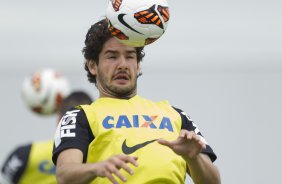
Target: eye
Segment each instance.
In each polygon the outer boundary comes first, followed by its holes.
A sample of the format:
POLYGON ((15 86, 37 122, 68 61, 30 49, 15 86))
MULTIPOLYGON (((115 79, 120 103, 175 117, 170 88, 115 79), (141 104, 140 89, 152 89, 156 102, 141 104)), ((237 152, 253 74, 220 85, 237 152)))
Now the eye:
POLYGON ((129 59, 133 59, 135 57, 131 56, 126 57, 129 59))
POLYGON ((106 58, 109 59, 116 59, 118 57, 114 55, 110 55, 106 58))
POLYGON ((136 55, 135 54, 134 54, 127 55, 127 58, 130 59, 135 59, 136 57, 136 55))

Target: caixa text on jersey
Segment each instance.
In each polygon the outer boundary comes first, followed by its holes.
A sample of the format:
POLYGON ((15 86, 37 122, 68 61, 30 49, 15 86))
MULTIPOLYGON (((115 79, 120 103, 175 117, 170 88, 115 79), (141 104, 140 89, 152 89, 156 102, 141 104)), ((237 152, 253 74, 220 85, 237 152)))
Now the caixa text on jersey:
POLYGON ((170 118, 166 117, 162 117, 145 115, 133 115, 129 117, 130 116, 124 115, 120 115, 115 117, 113 116, 107 116, 103 119, 102 123, 104 128, 106 129, 117 128, 139 128, 141 127, 155 129, 166 129, 171 132, 173 132, 173 126, 172 126, 170 118))

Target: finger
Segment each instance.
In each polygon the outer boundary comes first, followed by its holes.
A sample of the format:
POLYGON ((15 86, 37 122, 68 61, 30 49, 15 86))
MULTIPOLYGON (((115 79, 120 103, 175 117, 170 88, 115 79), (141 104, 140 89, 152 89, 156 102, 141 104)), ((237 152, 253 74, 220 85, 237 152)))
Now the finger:
POLYGON ((186 138, 189 140, 193 139, 193 138, 196 134, 192 131, 188 131, 186 135, 186 138))
POLYGON ((182 129, 179 136, 184 138, 186 135, 188 131, 186 130, 184 130, 182 129))
POLYGON ((117 180, 113 177, 111 173, 108 172, 104 175, 114 184, 118 184, 117 180))
POLYGON ((119 178, 124 182, 128 181, 127 180, 126 177, 125 177, 121 174, 119 170, 116 169, 113 173, 113 174, 119 178))
POLYGON ((170 147, 172 146, 172 143, 169 141, 162 139, 158 139, 157 142, 162 145, 170 147))
POLYGON ((123 155, 121 156, 121 160, 122 160, 127 163, 130 163, 136 167, 138 166, 137 159, 138 161, 138 157, 134 156, 130 156, 123 155))
POLYGON ((127 179, 120 173, 119 168, 122 168, 122 165, 125 164, 124 162, 120 161, 115 164, 117 165, 110 165, 108 168, 108 170, 111 174, 112 172, 111 177, 113 173, 115 176, 116 176, 121 180, 125 182, 127 179))
POLYGON ((203 142, 203 137, 201 135, 197 135, 196 133, 196 139, 201 146, 203 150, 204 149, 206 148, 206 145, 204 141, 203 142))
POLYGON ((198 143, 201 145, 202 149, 206 149, 206 144, 200 139, 198 143))
POLYGON ((135 174, 134 173, 132 169, 126 164, 122 164, 121 167, 123 169, 131 175, 135 174))
POLYGON ((192 140, 193 139, 198 142, 201 141, 200 137, 198 137, 200 136, 194 133, 192 136, 192 140))
POLYGON ((199 144, 202 142, 200 136, 194 133, 192 136, 191 140, 192 140, 198 143, 199 144))
POLYGON ((206 144, 201 141, 201 143, 202 149, 206 149, 206 144))

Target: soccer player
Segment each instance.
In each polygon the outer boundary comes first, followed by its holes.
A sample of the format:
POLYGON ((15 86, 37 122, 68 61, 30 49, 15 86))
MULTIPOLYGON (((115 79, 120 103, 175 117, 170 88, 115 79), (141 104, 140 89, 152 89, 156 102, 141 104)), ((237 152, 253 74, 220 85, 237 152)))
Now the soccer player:
POLYGON ((136 48, 124 45, 117 41, 108 31, 108 21, 104 19, 91 26, 86 36, 83 52, 86 60, 85 67, 89 81, 95 84, 99 92, 99 98, 90 105, 83 105, 66 113, 57 128, 53 153, 53 160, 56 166, 57 179, 59 184, 84 184, 89 183, 98 184, 121 183, 125 182, 131 184, 184 184, 186 171, 196 184, 220 184, 219 171, 213 163, 216 159, 215 153, 190 118, 181 110, 172 106, 166 101, 154 102, 137 95, 137 80, 140 75, 140 63, 144 56, 143 48, 136 48))
MULTIPOLYGON (((1 184, 57 184, 56 180, 55 173, 56 168, 53 163, 52 160, 53 138, 51 140, 39 142, 34 142, 26 145, 22 145, 18 147, 12 152, 4 163, 1 173, 2 177, 0 181, 1 184)), ((67 97, 64 100, 58 111, 58 118, 60 118, 64 115, 66 111, 75 106, 81 104, 90 104, 92 101, 91 97, 83 91, 74 91, 67 97)))

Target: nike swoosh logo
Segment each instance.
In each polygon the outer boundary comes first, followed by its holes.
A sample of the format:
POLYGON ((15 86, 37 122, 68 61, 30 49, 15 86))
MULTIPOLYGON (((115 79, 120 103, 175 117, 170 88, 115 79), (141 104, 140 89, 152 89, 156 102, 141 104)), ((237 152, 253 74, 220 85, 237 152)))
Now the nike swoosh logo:
POLYGON ((133 153, 139 149, 146 146, 147 145, 151 143, 152 143, 158 139, 156 139, 148 141, 135 145, 131 147, 127 146, 126 143, 126 139, 125 139, 122 145, 122 149, 123 153, 129 155, 127 154, 131 154, 133 153))
POLYGON ((135 32, 144 35, 133 28, 128 24, 125 22, 124 17, 126 14, 119 14, 118 16, 118 20, 125 26, 131 30, 135 32))

